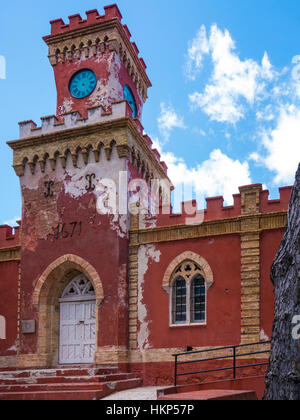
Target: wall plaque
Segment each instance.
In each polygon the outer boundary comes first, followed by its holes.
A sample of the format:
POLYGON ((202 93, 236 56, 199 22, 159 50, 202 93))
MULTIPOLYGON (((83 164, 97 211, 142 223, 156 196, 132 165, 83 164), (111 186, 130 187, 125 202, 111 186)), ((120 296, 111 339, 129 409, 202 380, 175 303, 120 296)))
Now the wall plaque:
POLYGON ((22 321, 22 333, 25 334, 34 334, 36 331, 36 324, 35 320, 30 320, 26 321, 22 321))

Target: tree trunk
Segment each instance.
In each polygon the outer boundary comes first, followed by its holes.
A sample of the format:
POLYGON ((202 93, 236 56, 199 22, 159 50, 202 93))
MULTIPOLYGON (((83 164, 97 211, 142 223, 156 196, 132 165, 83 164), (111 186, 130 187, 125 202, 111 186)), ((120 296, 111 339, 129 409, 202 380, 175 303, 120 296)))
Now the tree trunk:
POLYGON ((270 365, 266 379, 266 387, 265 400, 300 400, 300 338, 294 333, 297 331, 295 323, 295 317, 298 316, 298 323, 299 325, 300 307, 300 164, 299 166, 290 204, 287 227, 281 244, 271 270, 271 278, 275 288, 275 315, 274 319, 270 365))

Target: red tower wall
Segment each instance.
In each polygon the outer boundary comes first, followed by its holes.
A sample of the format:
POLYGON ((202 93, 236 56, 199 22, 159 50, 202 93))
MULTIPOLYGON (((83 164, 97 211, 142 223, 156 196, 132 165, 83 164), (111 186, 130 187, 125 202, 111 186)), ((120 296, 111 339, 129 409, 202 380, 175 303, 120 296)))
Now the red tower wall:
POLYGON ((142 99, 137 90, 123 63, 120 60, 118 54, 106 50, 106 52, 101 54, 101 57, 90 57, 86 59, 76 60, 71 62, 59 63, 54 67, 55 79, 57 91, 57 115, 60 116, 65 113, 77 110, 83 117, 87 117, 87 109, 102 105, 105 110, 109 111, 113 102, 119 101, 124 99, 123 88, 125 85, 129 85, 135 97, 138 110, 138 118, 141 118, 143 103, 142 99), (69 83, 72 76, 82 69, 90 69, 96 74, 98 81, 97 85, 93 93, 87 98, 83 99, 79 99, 72 97, 69 91, 69 83))
POLYGON ((17 339, 18 317, 18 285, 19 267, 19 263, 15 261, 11 262, 6 262, 0 263, 0 315, 4 316, 6 320, 6 340, 0 340, 0 356, 11 356, 16 355, 17 349, 17 339))
MULTIPOLYGON (((96 172, 95 184, 102 178, 108 176, 108 171, 112 176, 118 177, 119 170, 126 170, 125 161, 118 158, 117 152, 114 147, 109 163, 102 153, 101 164, 96 165, 92 163, 87 167, 79 162, 77 168, 73 168, 69 157, 66 170, 60 167, 52 174, 48 165, 44 175, 38 170, 32 176, 27 165, 24 176, 21 180, 23 200, 21 265, 22 275, 22 311, 21 315, 23 320, 36 320, 38 329, 39 314, 29 297, 33 295, 34 290, 40 277, 47 267, 60 257, 70 254, 78 256, 90 264, 100 276, 104 290, 105 300, 99 309, 99 318, 102 322, 97 344, 102 347, 108 346, 127 346, 127 278, 128 234, 127 217, 113 221, 111 217, 99 214, 97 210, 97 191, 91 192, 86 191, 87 182, 84 174, 96 172), (49 179, 49 175, 54 183, 52 199, 44 196, 45 190, 44 184, 49 179), (72 222, 77 222, 76 230, 71 238, 73 227, 72 222), (113 166, 117 170, 113 176, 113 166), (60 226, 57 239, 57 226, 60 226), (64 223, 64 231, 61 230, 64 223)), ((21 350, 23 354, 37 353, 37 334, 22 335, 21 350)))
POLYGON ((139 51, 135 43, 131 41, 131 35, 127 26, 121 24, 122 16, 116 4, 104 8, 106 14, 100 15, 97 10, 86 11, 87 19, 83 19, 77 14, 69 17, 69 24, 65 24, 61 18, 51 22, 51 35, 44 37, 45 41, 50 47, 49 57, 54 70, 57 92, 57 113, 59 117, 65 113, 77 111, 85 118, 87 117, 87 108, 103 106, 106 111, 110 111, 111 103, 124 99, 123 89, 126 84, 131 88, 137 104, 137 118, 141 119, 143 104, 146 98, 146 92, 142 90, 136 72, 142 72, 149 88, 151 84, 145 73, 146 67, 144 60, 139 55, 139 51), (69 83, 72 76, 81 69, 90 69, 96 74, 98 82, 94 92, 86 98, 80 99, 74 98, 69 91, 69 83), (121 45, 120 36, 123 40, 128 52, 120 50, 121 45), (92 36, 98 29, 98 36, 92 36), (134 67, 131 60, 135 62, 134 67))
POLYGON ((274 288, 270 278, 271 267, 272 265, 278 250, 284 233, 284 229, 279 229, 277 230, 263 232, 261 236, 261 280, 260 284, 261 292, 261 325, 262 329, 268 338, 271 339, 273 326, 274 312, 274 288))

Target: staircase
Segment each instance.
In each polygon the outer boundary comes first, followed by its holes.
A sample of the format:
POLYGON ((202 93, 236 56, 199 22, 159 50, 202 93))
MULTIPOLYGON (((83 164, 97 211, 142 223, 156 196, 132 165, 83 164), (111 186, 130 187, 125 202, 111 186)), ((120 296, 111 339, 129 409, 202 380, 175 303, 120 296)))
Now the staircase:
POLYGON ((55 400, 99 400, 113 393, 142 386, 142 380, 129 373, 120 373, 115 369, 105 369, 90 367, 69 367, 65 368, 61 367, 56 369, 44 369, 12 371, 0 371, 0 400, 55 400))

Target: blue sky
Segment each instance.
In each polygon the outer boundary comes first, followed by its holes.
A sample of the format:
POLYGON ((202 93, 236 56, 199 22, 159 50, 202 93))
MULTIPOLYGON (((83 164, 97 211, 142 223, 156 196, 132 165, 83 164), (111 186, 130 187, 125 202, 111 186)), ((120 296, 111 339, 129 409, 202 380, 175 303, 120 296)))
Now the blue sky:
MULTIPOLYGON (((184 2, 177 0, 119 0, 118 5, 123 15, 123 22, 127 24, 148 66, 148 73, 153 85, 149 92, 149 98, 144 108, 143 123, 146 132, 152 137, 170 168, 170 175, 176 185, 186 182, 188 189, 193 184, 201 206, 204 196, 224 195, 226 203, 230 204, 232 194, 238 192, 238 186, 248 183, 262 183, 269 189, 271 198, 278 198, 278 187, 292 184, 300 155, 300 0, 188 0, 184 2)), ((54 0, 41 2, 17 0, 1 4, 0 55, 6 60, 6 79, 1 78, 1 59, 0 64, 1 132, 0 150, 1 192, 0 223, 11 221, 21 216, 21 202, 18 179, 11 167, 12 154, 5 141, 18 139, 18 122, 29 119, 39 122, 41 116, 53 114, 56 108, 56 96, 53 72, 47 58, 47 48, 41 38, 50 32, 49 20, 62 17, 67 23, 69 15, 79 13, 84 17, 85 11, 97 8, 101 14, 109 2, 90 0, 54 0)))

